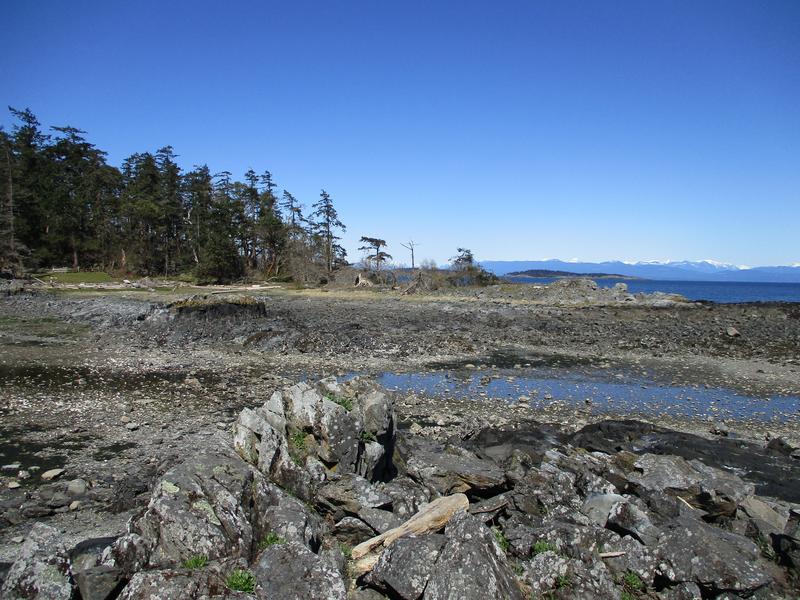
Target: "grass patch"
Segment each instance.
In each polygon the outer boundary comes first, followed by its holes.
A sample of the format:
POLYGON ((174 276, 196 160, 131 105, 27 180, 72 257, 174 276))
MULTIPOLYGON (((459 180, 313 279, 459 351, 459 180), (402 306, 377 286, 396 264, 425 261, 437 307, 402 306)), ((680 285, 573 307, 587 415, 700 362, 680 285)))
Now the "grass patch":
POLYGON ((226 585, 230 590, 248 593, 253 593, 255 588, 255 578, 250 571, 240 569, 236 569, 230 573, 226 580, 226 585))
POLYGON ((293 448, 299 451, 305 451, 307 446, 306 443, 306 435, 300 431, 296 431, 290 434, 290 438, 293 448))
POLYGON ((631 592, 638 592, 643 591, 646 587, 645 583, 641 579, 637 574, 631 571, 627 571, 621 580, 626 591, 631 592))
POLYGON ((492 527, 492 532, 498 544, 505 554, 507 553, 510 545, 508 540, 501 529, 497 527, 492 527))
POLYGON ((122 281, 104 272, 82 271, 80 272, 48 272, 37 274, 34 276, 44 281, 50 281, 51 279, 59 283, 69 284, 92 283, 108 283, 122 281))
POLYGON ((353 410, 353 403, 351 399, 343 397, 339 397, 332 393, 325 394, 325 398, 341 406, 349 412, 353 410))
POLYGON ((361 441, 365 443, 373 442, 377 441, 374 433, 365 430, 361 432, 360 437, 361 441))
POLYGON ((556 577, 555 585, 556 583, 556 588, 561 589, 565 588, 569 586, 570 582, 568 577, 564 575, 560 575, 556 577))
POLYGON ((192 570, 196 569, 200 569, 204 567, 208 564, 208 557, 204 555, 195 555, 188 559, 183 562, 184 568, 192 570))
POLYGON ((273 545, 282 544, 286 542, 285 538, 282 537, 273 532, 270 532, 262 539, 258 546, 261 551, 273 545))
POLYGON ((557 552, 557 547, 553 544, 549 542, 543 541, 537 541, 533 546, 532 550, 534 555, 537 555, 548 551, 553 552, 557 552))

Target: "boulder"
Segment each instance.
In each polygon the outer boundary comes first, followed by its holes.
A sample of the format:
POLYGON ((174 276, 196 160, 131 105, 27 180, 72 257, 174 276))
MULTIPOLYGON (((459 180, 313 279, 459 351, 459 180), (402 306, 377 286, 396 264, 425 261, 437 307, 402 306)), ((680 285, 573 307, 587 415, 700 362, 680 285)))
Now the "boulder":
POLYGON ((344 582, 339 571, 301 544, 290 542, 272 546, 262 552, 254 569, 256 581, 256 598, 266 600, 346 600, 347 596, 344 582))
POLYGON ((527 566, 526 581, 530 587, 534 597, 556 598, 566 600, 617 600, 620 596, 619 591, 614 584, 612 577, 602 562, 593 562, 585 563, 581 560, 560 556, 553 552, 545 552, 535 556, 527 566))
POLYGON ((446 540, 444 535, 431 534, 418 537, 400 538, 383 551, 376 565, 365 578, 366 582, 391 597, 406 600, 416 600, 421 597, 433 572, 441 550, 446 540))
POLYGON ((445 530, 446 539, 425 589, 425 600, 448 600, 456 598, 464 600, 482 600, 486 598, 502 598, 510 600, 522 600, 524 596, 503 552, 499 547, 491 531, 478 519, 464 512, 455 516, 448 524, 445 530))
POLYGON ((652 546, 657 543, 661 532, 652 523, 646 513, 633 504, 626 501, 615 503, 610 512, 607 521, 607 527, 623 535, 631 535, 643 544, 647 546, 652 546))
POLYGON ((492 461, 481 459, 468 451, 454 447, 443 447, 429 440, 421 439, 404 439, 398 444, 395 460, 399 469, 414 480, 422 483, 432 491, 440 495, 449 495, 455 493, 464 493, 469 496, 485 496, 495 492, 500 492, 506 490, 506 480, 503 470, 492 461))
POLYGON ((710 595, 723 591, 729 591, 742 594, 749 594, 769 584, 773 580, 759 564, 760 551, 754 543, 743 537, 684 516, 678 518, 663 528, 656 554, 659 560, 659 574, 668 581, 675 583, 694 582, 710 595))
POLYGON ((617 494, 596 494, 586 498, 581 508, 581 512, 590 518, 593 522, 602 527, 605 527, 612 508, 618 503, 627 501, 627 499, 617 494))
POLYGON ((346 515, 357 516, 363 508, 377 508, 391 506, 392 498, 362 477, 354 474, 347 474, 327 483, 319 488, 315 501, 321 511, 333 514, 335 520, 339 520, 346 515))
POLYGON ((293 541, 304 545, 315 552, 319 548, 324 530, 321 518, 310 511, 304 503, 262 477, 258 476, 253 484, 254 494, 254 508, 251 518, 254 535, 254 540, 257 546, 270 532, 288 541, 293 541))
POLYGON ((248 518, 247 508, 252 502, 254 474, 249 466, 233 454, 199 454, 166 472, 155 488, 145 513, 133 523, 130 529, 144 540, 149 551, 149 565, 153 567, 170 566, 197 555, 204 555, 210 560, 225 557, 249 557, 253 543, 253 530, 248 518))
POLYGON ((35 523, 22 546, 18 557, 10 567, 0 588, 0 597, 6 599, 24 599, 45 598, 55 600, 72 598, 73 588, 70 579, 67 552, 58 530, 41 523, 35 523))
POLYGON ((179 600, 204 600, 210 597, 236 597, 227 590, 223 578, 213 570, 153 570, 136 573, 122 591, 119 600, 149 600, 165 598, 179 600))

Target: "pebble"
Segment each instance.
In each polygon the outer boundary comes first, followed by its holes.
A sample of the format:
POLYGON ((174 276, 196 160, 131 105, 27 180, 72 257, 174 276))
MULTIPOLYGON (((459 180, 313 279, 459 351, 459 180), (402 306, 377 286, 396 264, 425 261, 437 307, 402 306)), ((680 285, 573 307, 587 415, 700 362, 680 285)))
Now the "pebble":
POLYGON ((21 463, 17 462, 15 463, 8 464, 2 466, 2 470, 7 471, 18 471, 21 467, 21 463))
POLYGON ((20 487, 22 485, 17 481, 10 481, 9 483, 8 481, 7 487, 10 489, 16 489, 20 487))
POLYGON ((46 481, 49 481, 59 476, 64 473, 65 469, 61 468, 56 468, 58 469, 53 469, 46 471, 42 473, 41 478, 46 481))
POLYGON ((131 422, 126 424, 126 428, 130 431, 134 431, 138 429, 139 429, 139 424, 131 422))
POLYGON ((24 537, 20 536, 14 536, 16 537, 12 537, 10 541, 14 543, 19 544, 24 542, 24 537))

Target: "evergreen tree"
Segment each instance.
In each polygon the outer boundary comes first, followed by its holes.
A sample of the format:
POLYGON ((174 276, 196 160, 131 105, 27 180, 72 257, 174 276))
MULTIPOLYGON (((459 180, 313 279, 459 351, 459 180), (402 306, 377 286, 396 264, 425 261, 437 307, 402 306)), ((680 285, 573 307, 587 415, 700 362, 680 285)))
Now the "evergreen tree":
POLYGON ((376 271, 380 271, 381 264, 392 258, 391 255, 380 249, 386 246, 386 241, 382 239, 362 236, 359 241, 365 244, 358 249, 362 251, 373 252, 375 253, 368 257, 367 262, 373 264, 376 271))
POLYGON ((345 264, 346 250, 336 242, 342 238, 336 235, 336 230, 345 231, 347 227, 338 219, 338 214, 328 193, 323 188, 318 202, 313 205, 314 210, 311 214, 313 231, 322 244, 322 252, 327 272, 330 273, 337 267, 345 264))

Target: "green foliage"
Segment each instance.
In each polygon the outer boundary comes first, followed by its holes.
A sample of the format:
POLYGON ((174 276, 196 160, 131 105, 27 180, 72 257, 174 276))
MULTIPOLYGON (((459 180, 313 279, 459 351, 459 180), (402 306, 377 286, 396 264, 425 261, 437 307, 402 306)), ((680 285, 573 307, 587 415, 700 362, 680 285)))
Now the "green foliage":
POLYGON ((242 181, 234 181, 226 171, 215 176, 205 164, 183 173, 171 145, 152 152, 136 152, 125 159, 119 168, 106 164, 106 155, 86 140, 83 131, 73 127, 53 127, 48 135, 30 110, 9 109, 16 123, 9 132, 0 130, 0 270, 16 272, 57 267, 104 270, 141 275, 171 277, 191 272, 201 283, 229 283, 249 273, 263 277, 284 276, 284 270, 306 282, 317 273, 332 270, 345 262, 337 233, 344 230, 329 195, 324 190, 310 221, 303 216, 301 203, 285 190, 279 207, 277 187, 269 170, 260 175, 248 169, 242 181))
POLYGON ((620 595, 620 600, 635 600, 635 598, 630 592, 626 591, 622 591, 620 595))
POLYGON ((548 551, 557 552, 557 547, 552 543, 540 540, 534 543, 532 550, 534 555, 537 555, 548 551))
POLYGON ((186 560, 185 560, 183 564, 184 568, 192 570, 196 569, 200 569, 204 567, 208 564, 208 557, 204 555, 196 555, 186 560))
POLYGON ((361 432, 360 437, 361 441, 365 443, 371 442, 375 442, 376 441, 376 437, 374 433, 373 433, 369 431, 365 430, 361 432))
POLYGON ((332 393, 328 393, 324 395, 327 399, 341 406, 349 412, 353 410, 353 401, 349 398, 336 396, 336 395, 332 393))
POLYGON ((230 590, 248 593, 253 593, 255 588, 255 578, 252 573, 246 570, 236 569, 230 573, 226 580, 226 585, 230 590))
POLYGON ((273 545, 285 543, 286 540, 282 537, 273 532, 269 532, 261 541, 258 546, 259 550, 263 550, 273 545))
POLYGON ((569 586, 570 582, 569 578, 565 575, 560 575, 556 577, 555 585, 556 583, 556 588, 560 589, 565 588, 569 586))
POLYGON ((510 546, 510 545, 505 535, 502 530, 498 527, 492 527, 492 531, 495 539, 503 552, 507 552, 510 546))

